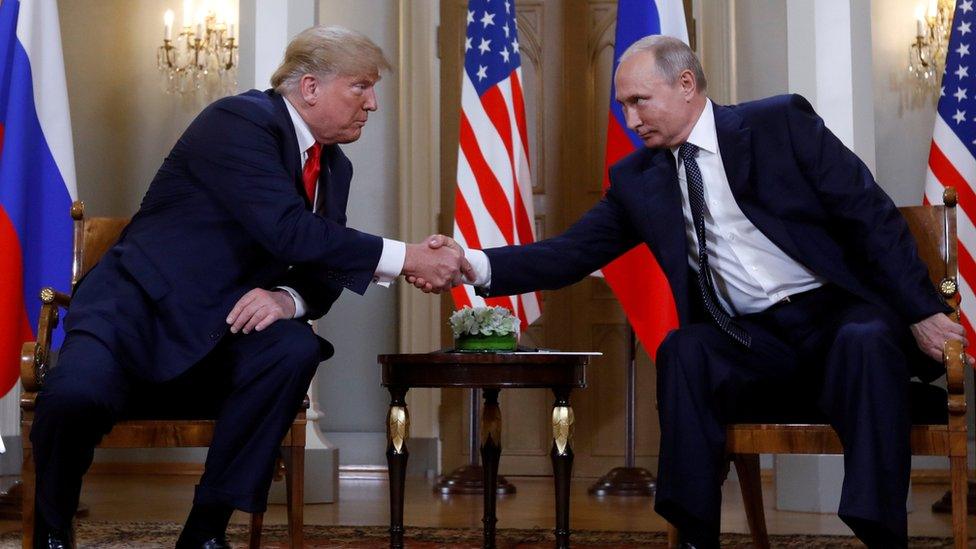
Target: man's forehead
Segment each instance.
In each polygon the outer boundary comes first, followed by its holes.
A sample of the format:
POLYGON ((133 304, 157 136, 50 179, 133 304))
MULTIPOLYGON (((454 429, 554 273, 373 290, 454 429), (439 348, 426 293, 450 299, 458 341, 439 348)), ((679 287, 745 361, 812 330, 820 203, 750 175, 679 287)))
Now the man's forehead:
POLYGON ((368 71, 366 72, 353 72, 340 74, 341 78, 351 81, 366 81, 372 83, 378 82, 381 78, 381 76, 378 71, 368 71))

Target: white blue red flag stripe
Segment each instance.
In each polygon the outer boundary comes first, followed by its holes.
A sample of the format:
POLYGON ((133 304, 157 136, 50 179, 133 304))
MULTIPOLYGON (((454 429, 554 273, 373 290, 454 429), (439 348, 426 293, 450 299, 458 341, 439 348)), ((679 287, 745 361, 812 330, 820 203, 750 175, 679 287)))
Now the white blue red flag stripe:
MULTIPOLYGON (((531 243, 535 240, 534 219, 525 109, 521 81, 521 65, 514 4, 514 0, 470 0, 466 14, 465 58, 461 97, 462 101, 455 206, 454 238, 463 246, 476 249, 499 246, 531 243)), ((458 286, 452 293, 456 307, 498 305, 511 309, 521 319, 523 328, 541 315, 541 298, 538 292, 515 296, 484 299, 476 295, 470 286, 458 286)))
POLYGON ((76 197, 75 168, 56 0, 1 0, 0 5, 0 394, 5 394, 18 379, 20 345, 33 337, 39 311, 39 290, 44 284, 66 289, 70 280, 72 233, 69 212, 71 203, 76 197))
MULTIPOLYGON (((657 348, 667 333, 678 326, 677 312, 668 282, 646 245, 640 244, 602 269, 603 274, 621 304, 636 335, 650 355, 655 356, 657 348)), ((615 74, 620 57, 627 48, 640 38, 654 34, 670 35, 688 43, 687 28, 682 0, 618 0, 613 70, 615 74)), ((635 133, 628 129, 620 106, 615 100, 615 88, 611 82, 610 109, 608 121, 604 179, 604 189, 609 186, 608 168, 643 145, 635 133)))
MULTIPOLYGON (((976 42, 973 38, 976 27, 973 0, 956 1, 933 135, 926 179, 924 202, 932 204, 941 204, 944 187, 951 186, 957 190, 959 207, 957 211, 959 290, 962 310, 976 306, 976 295, 973 291, 973 285, 976 281, 976 264, 971 253, 976 247, 976 194, 973 189, 976 184, 976 60, 976 42)), ((963 311, 962 321, 969 334, 973 333, 970 320, 963 311)))

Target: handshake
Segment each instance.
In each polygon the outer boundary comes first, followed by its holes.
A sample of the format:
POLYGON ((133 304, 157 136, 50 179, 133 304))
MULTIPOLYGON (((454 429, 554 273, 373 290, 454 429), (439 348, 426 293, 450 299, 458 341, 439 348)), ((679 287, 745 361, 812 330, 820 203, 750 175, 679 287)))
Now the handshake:
POLYGON ((450 237, 434 234, 418 244, 406 244, 406 253, 402 273, 408 282, 426 293, 440 293, 466 282, 474 281, 475 275, 472 266, 464 256, 464 249, 450 237))

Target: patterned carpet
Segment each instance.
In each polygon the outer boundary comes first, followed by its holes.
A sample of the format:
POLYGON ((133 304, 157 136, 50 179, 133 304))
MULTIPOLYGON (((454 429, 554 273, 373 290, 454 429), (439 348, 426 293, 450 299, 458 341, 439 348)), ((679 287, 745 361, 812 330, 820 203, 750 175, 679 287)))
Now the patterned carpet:
MULTIPOLYGON (((182 525, 172 523, 137 522, 119 523, 90 522, 82 521, 77 524, 78 547, 104 549, 172 547, 182 525)), ((306 525, 305 530, 305 547, 311 549, 343 549, 380 548, 388 546, 387 529, 379 526, 354 527, 306 525)), ((659 532, 576 531, 572 533, 571 541, 574 548, 605 548, 626 549, 666 547, 666 534, 659 532)), ((410 549, 476 548, 481 546, 481 531, 469 529, 408 527, 405 546, 410 549)), ((770 537, 773 548, 806 549, 864 547, 853 538, 840 536, 779 535, 770 537)), ((547 549, 553 546, 552 532, 536 530, 499 529, 496 540, 499 549, 547 549)), ((271 549, 287 548, 286 528, 280 525, 268 525, 264 529, 262 546, 271 549)), ((953 546, 950 538, 912 538, 910 546, 914 548, 940 548, 953 546)), ((727 534, 722 536, 722 547, 734 549, 744 549, 752 546, 747 535, 727 534)), ((244 548, 247 544, 247 526, 233 524, 228 532, 230 540, 235 547, 244 548)), ((11 532, 0 536, 0 548, 20 548, 20 532, 11 532)))

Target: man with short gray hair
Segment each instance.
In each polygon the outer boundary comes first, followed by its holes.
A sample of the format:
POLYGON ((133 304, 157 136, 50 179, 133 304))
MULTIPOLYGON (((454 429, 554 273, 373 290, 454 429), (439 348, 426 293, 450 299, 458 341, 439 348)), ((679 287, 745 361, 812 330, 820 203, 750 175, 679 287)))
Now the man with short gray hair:
POLYGON ((121 239, 77 286, 65 323, 66 337, 59 359, 39 394, 31 436, 37 473, 35 547, 71 548, 71 519, 77 507, 83 474, 91 464, 94 447, 118 420, 135 415, 169 413, 177 417, 216 418, 215 433, 187 522, 176 544, 177 548, 226 548, 225 528, 234 509, 263 513, 279 445, 296 416, 318 364, 333 355, 333 346, 315 334, 307 321, 323 316, 345 288, 363 294, 371 282, 387 284, 402 273, 429 276, 434 290, 442 291, 459 282, 466 263, 458 248, 432 249, 425 244, 405 244, 347 228, 345 213, 353 167, 337 145, 356 141, 377 104, 375 85, 389 65, 380 49, 362 34, 337 27, 313 27, 296 36, 273 80, 275 90, 249 92, 215 101, 193 121, 166 158, 121 239))
POLYGON ((616 97, 629 127, 646 145, 610 168, 610 186, 602 200, 563 234, 537 243, 468 252, 481 294, 495 296, 558 288, 576 282, 642 242, 649 247, 670 283, 681 326, 666 337, 655 356, 661 439, 655 510, 679 529, 685 547, 718 547, 722 485, 726 468, 725 425, 779 398, 818 409, 837 431, 845 449, 845 475, 839 514, 869 547, 904 547, 907 543, 906 501, 910 468, 908 382, 912 374, 931 381, 939 372, 943 342, 950 338, 965 340, 964 330, 945 314, 950 311, 933 287, 904 219, 861 161, 830 132, 808 102, 798 95, 774 97, 733 106, 714 105, 705 95, 705 81, 699 61, 687 45, 673 37, 653 36, 636 41, 622 56, 615 75, 616 97))

